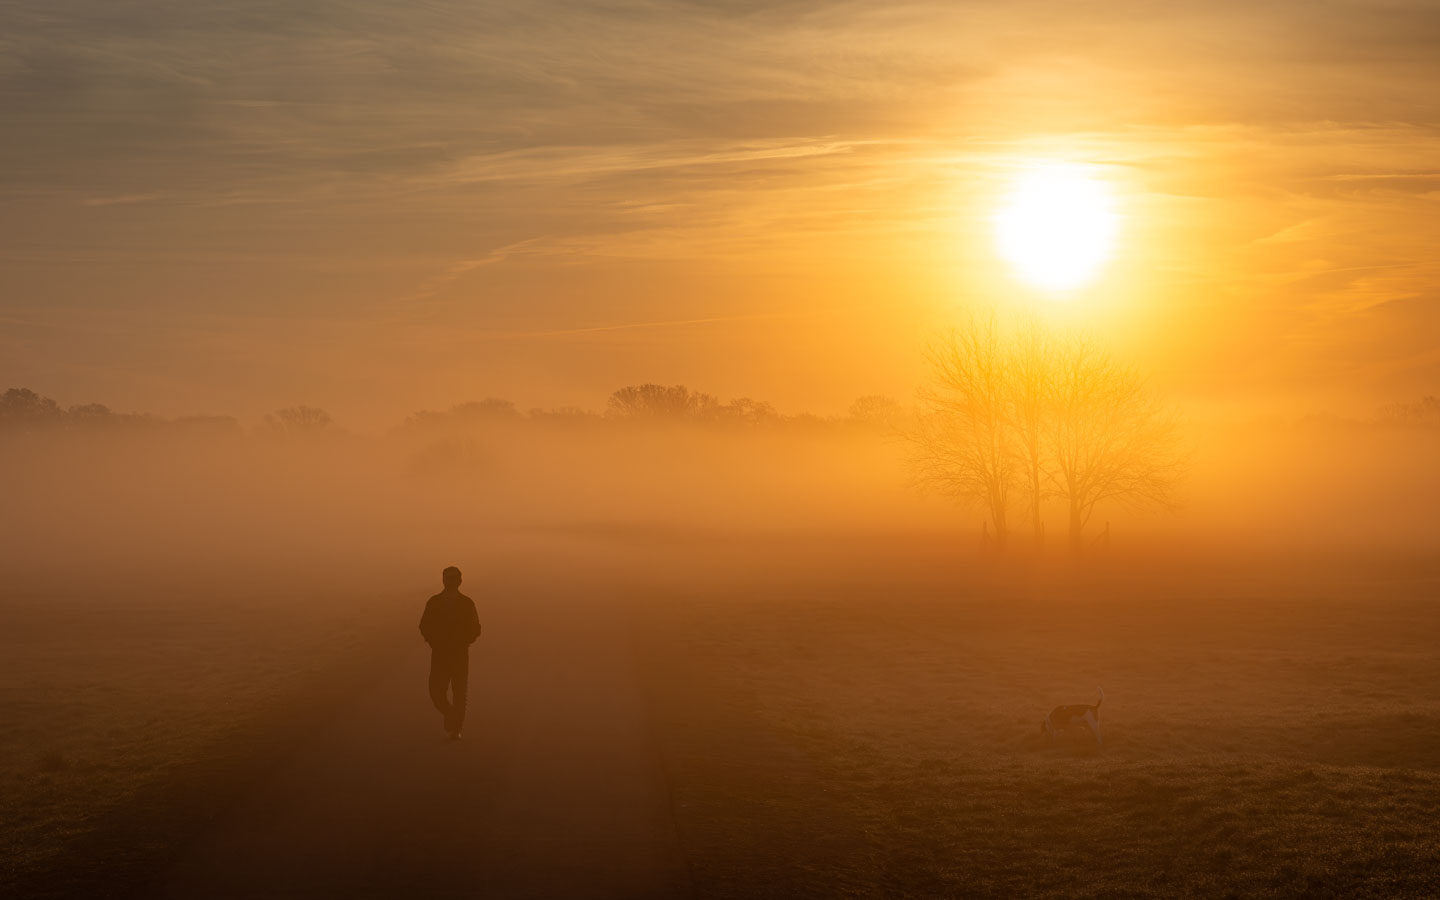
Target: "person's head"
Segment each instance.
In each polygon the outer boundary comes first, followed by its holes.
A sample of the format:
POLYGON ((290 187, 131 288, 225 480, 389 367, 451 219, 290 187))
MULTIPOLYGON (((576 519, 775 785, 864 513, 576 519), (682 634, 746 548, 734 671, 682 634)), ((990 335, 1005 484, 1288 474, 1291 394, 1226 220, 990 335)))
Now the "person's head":
POLYGON ((457 567, 451 566, 444 569, 442 573, 442 582, 445 588, 450 589, 458 588, 462 581, 461 571, 457 567))

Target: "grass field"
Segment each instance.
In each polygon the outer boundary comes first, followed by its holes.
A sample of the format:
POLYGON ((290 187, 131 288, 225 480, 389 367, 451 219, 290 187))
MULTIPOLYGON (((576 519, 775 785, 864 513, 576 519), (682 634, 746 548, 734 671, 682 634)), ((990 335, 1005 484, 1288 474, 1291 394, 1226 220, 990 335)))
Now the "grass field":
POLYGON ((0 606, 0 843, 0 896, 29 895, 42 886, 48 895, 65 896, 68 885, 116 887, 161 862, 181 837, 211 810, 190 808, 198 799, 222 809, 226 790, 241 790, 250 770, 283 747, 271 745, 288 732, 279 726, 333 687, 335 677, 367 662, 383 615, 374 605, 318 602, 314 593, 269 593, 249 584, 160 583, 119 577, 85 584, 11 586, 0 606))
MULTIPOLYGON (((1193 566, 1140 575, 1119 563, 1078 571, 979 573, 945 547, 824 538, 769 543, 646 533, 555 538, 483 577, 492 587, 616 597, 616 614, 629 614, 685 857, 699 897, 1210 896, 1437 896, 1440 880, 1440 570, 1435 564, 1193 566), (1082 735, 1048 744, 1039 737, 1040 718, 1055 704, 1089 702, 1103 684, 1104 748, 1082 735)), ((243 790, 255 767, 307 733, 307 715, 338 705, 383 649, 413 639, 414 585, 366 596, 329 587, 277 593, 257 580, 219 590, 118 580, 102 588, 14 588, 0 610, 0 856, 0 895, 43 882, 61 897, 66 886, 142 884, 186 832, 224 808, 223 793, 243 790)))
POLYGON ((895 572, 793 582, 777 592, 763 583, 733 582, 723 593, 674 589, 647 634, 648 658, 684 847, 703 897, 1204 896, 1434 896, 1440 893, 1440 651, 1440 610, 1433 571, 1374 569, 1328 577, 1257 578, 1255 571, 1172 579, 1053 579, 1010 587, 900 578, 895 572), (1038 734, 1041 716, 1058 703, 1093 702, 1097 684, 1105 687, 1103 750, 1083 736, 1047 746, 1038 734))

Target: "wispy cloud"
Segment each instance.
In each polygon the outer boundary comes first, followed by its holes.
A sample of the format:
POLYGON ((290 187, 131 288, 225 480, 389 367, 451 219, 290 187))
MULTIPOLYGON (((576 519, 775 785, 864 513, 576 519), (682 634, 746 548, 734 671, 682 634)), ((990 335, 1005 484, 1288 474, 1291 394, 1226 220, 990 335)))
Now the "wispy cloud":
POLYGON ((444 269, 421 282, 413 293, 405 298, 406 302, 412 303, 434 297, 445 288, 467 274, 482 267, 496 264, 536 243, 534 240, 516 242, 496 249, 476 258, 459 260, 448 265, 444 269))
MULTIPOLYGON (((729 321, 679 277, 650 280, 681 263, 730 277, 731 297, 807 290, 800 276, 875 268, 888 251, 905 260, 875 283, 943 282, 934 271, 975 264, 955 249, 1009 165, 1026 154, 1071 153, 1108 166, 1133 189, 1137 245, 1148 241, 1147 276, 1165 289, 1227 295, 1194 304, 1262 331, 1303 319, 1316 342, 1350 342, 1355 318, 1414 294, 1432 280, 1440 114, 1432 95, 1440 77, 1440 9, 1424 0, 1100 5, 1047 0, 757 3, 539 0, 210 4, 165 0, 136 4, 77 0, 0 6, 0 235, 10 304, 122 308, 161 316, 193 302, 243 313, 260 304, 376 320, 458 318, 499 333, 560 336, 729 321), (574 273, 585 265, 627 285, 627 309, 574 273), (125 267, 125 278, 76 277, 80 265, 125 267)), ((1418 316, 1415 306, 1399 303, 1386 316, 1418 316)))

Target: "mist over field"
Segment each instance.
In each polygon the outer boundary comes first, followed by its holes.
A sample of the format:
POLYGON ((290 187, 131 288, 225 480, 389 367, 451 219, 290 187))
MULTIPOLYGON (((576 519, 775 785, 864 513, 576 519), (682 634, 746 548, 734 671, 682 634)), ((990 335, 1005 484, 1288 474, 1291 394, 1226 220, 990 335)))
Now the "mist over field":
POLYGON ((8 564, 51 566, 76 559, 135 568, 202 565, 355 567, 482 554, 518 539, 565 541, 567 534, 649 531, 775 534, 816 529, 904 530, 943 520, 903 495, 904 471, 895 468, 894 440, 875 430, 851 424, 737 427, 603 421, 598 417, 553 421, 516 418, 409 428, 382 435, 353 435, 332 427, 296 436, 229 429, 203 434, 172 426, 40 431, 4 435, 5 487, 15 513, 4 521, 8 564))
MULTIPOLYGON (((1037 552, 1022 527, 998 553, 983 508, 922 490, 914 471, 914 406, 872 396, 831 420, 657 387, 646 396, 684 400, 672 407, 522 413, 495 399, 419 414, 378 433, 349 432, 316 408, 293 407, 247 425, 219 416, 170 421, 85 407, 41 418, 10 415, 0 430, 4 601, 0 765, 21 788, 6 801, 3 885, 40 898, 87 890, 98 870, 137 897, 214 892, 218 872, 237 898, 282 882, 321 895, 451 891, 460 876, 435 866, 428 845, 398 843, 388 823, 434 812, 416 801, 445 784, 444 823, 496 890, 529 897, 574 888, 540 851, 562 841, 571 861, 638 895, 761 896, 1070 894, 1060 859, 1100 841, 1125 848, 1103 870, 1114 889, 1163 895, 1174 877, 1192 889, 1307 895, 1321 881, 1365 891, 1404 868, 1406 892, 1434 885, 1422 810, 1440 797, 1440 710, 1433 705, 1439 432, 1429 403, 1395 405, 1362 420, 1182 421, 1186 472, 1171 510, 1099 506, 1078 553, 1066 545, 1061 498, 1044 499, 1045 545, 1037 552), (443 566, 460 565, 485 627, 471 666, 475 770, 450 794, 460 760, 431 759, 416 618, 443 566), (1035 723, 1056 702, 1092 702, 1105 687, 1105 751, 1072 734, 1054 746, 1036 742, 1035 723), (1108 785, 1082 817, 1049 814, 1099 780, 1108 785), (1387 822, 1379 837, 1353 838, 1347 821, 1387 822), (262 876, 245 862, 259 855, 289 874, 262 876), (380 861, 360 871, 345 864, 359 846, 380 861), (106 861, 95 871, 67 864, 76 855, 106 861), (1183 807, 1189 830, 1160 826, 1183 807)), ((11 407, 51 409, 12 390, 11 407)))
MULTIPOLYGON (((522 415, 503 403, 495 409, 423 416, 379 434, 351 434, 333 423, 289 433, 260 423, 247 430, 230 419, 56 425, 0 428, 0 472, 8 509, 0 527, 9 571, 68 579, 83 572, 322 571, 363 581, 371 568, 398 569, 461 556, 484 560, 519 542, 563 555, 576 539, 655 538, 644 565, 666 566, 665 535, 721 541, 764 541, 804 535, 871 536, 953 544, 954 567, 988 564, 978 550, 983 513, 921 491, 910 476, 904 406, 882 421, 807 417, 753 421, 634 420, 579 412, 522 415)), ((1109 552, 1141 563, 1149 552, 1159 557, 1429 553, 1440 545, 1440 524, 1432 513, 1440 499, 1440 425, 1396 420, 1393 416, 1368 420, 1311 417, 1295 421, 1186 423, 1187 470, 1174 512, 1102 507, 1086 531, 1088 540, 1110 524, 1109 552)), ((1047 499, 1045 559, 1064 562, 1064 509, 1047 499)))

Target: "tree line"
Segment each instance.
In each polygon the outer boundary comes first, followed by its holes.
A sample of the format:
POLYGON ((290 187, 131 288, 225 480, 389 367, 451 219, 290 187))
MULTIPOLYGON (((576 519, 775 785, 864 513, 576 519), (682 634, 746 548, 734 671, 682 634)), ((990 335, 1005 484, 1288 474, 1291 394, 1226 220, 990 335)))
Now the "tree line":
POLYGON ((234 417, 219 415, 193 415, 167 419, 147 413, 119 413, 102 404, 90 403, 62 407, 52 399, 27 388, 10 388, 0 395, 0 430, 15 431, 61 428, 81 429, 150 428, 169 428, 190 431, 235 434, 243 432, 240 423, 234 417))
MULTIPOLYGON (((647 383, 620 388, 611 394, 602 413, 575 407, 521 409, 512 401, 493 397, 456 405, 445 411, 420 410, 390 430, 396 433, 420 433, 475 426, 522 422, 582 425, 606 423, 668 423, 740 428, 796 428, 855 427, 890 432, 908 412, 893 398, 873 394, 856 399, 844 417, 823 417, 807 413, 788 415, 778 412, 772 404, 744 397, 729 401, 682 386, 647 383)), ((120 429, 173 429, 235 435, 245 432, 238 420, 230 416, 202 415, 169 419, 146 413, 118 413, 98 403, 64 406, 27 388, 10 388, 0 395, 0 431, 120 429)), ((257 435, 300 440, 339 432, 340 426, 326 409, 300 404, 266 414, 254 430, 257 435)))
POLYGON ((859 397, 842 417, 824 417, 809 413, 782 414, 771 403, 746 397, 723 401, 708 393, 691 390, 685 386, 648 383, 623 387, 611 393, 602 412, 575 407, 521 410, 511 401, 495 398, 459 404, 444 412, 423 410, 407 418, 398 431, 419 432, 480 424, 528 421, 579 424, 621 423, 638 424, 679 424, 741 428, 767 428, 860 427, 887 432, 906 411, 895 399, 878 394, 859 397))

